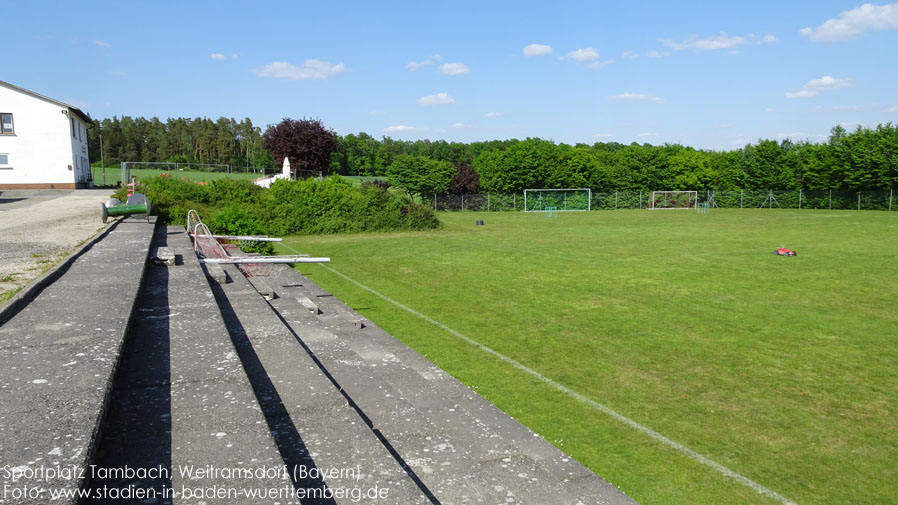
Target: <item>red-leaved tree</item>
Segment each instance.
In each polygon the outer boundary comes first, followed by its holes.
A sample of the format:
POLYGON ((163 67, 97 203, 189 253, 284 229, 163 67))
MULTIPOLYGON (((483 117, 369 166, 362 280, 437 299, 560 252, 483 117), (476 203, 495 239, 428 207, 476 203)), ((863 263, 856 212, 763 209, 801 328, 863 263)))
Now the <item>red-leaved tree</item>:
POLYGON ((272 154, 278 167, 282 167, 283 159, 287 156, 292 170, 316 170, 324 172, 328 171, 331 153, 337 149, 336 135, 333 131, 326 128, 319 119, 309 119, 295 120, 286 118, 276 125, 270 125, 263 136, 263 146, 272 154))

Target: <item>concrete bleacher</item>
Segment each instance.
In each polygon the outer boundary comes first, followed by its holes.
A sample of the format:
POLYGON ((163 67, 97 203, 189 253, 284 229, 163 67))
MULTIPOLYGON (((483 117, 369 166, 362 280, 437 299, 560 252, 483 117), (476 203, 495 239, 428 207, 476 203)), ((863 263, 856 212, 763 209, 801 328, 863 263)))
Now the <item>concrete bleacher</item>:
MULTIPOLYGON (((264 277, 246 276, 235 266, 211 267, 199 264, 184 228, 149 225, 136 219, 119 222, 74 260, 54 282, 5 320, 0 318, 0 353, 8 367, 0 368, 0 460, 12 466, 94 465, 100 470, 163 468, 167 471, 150 477, 65 478, 43 483, 43 487, 89 490, 94 496, 85 503, 123 503, 122 499, 99 496, 109 490, 145 489, 156 493, 134 503, 305 503, 454 504, 459 503, 634 504, 628 497, 291 268, 278 264, 264 277), (213 470, 286 468, 294 472, 256 477, 217 474, 190 479, 181 473, 187 467, 213 470), (183 498, 184 489, 209 491, 286 490, 276 498, 223 495, 183 498), (165 248, 165 262, 147 262, 148 251, 165 248), (325 489, 336 493, 335 498, 299 498, 325 489)), ((46 503, 46 498, 11 503, 46 503)))
POLYGON ((0 312, 0 429, 0 461, 21 472, 37 472, 45 478, 25 479, 16 483, 4 478, 2 483, 20 489, 31 485, 32 494, 9 501, 13 503, 47 503, 50 490, 75 491, 85 482, 80 472, 46 472, 58 468, 85 468, 92 457, 104 407, 111 389, 120 351, 144 270, 154 225, 131 219, 115 223, 62 265, 23 293, 0 312))

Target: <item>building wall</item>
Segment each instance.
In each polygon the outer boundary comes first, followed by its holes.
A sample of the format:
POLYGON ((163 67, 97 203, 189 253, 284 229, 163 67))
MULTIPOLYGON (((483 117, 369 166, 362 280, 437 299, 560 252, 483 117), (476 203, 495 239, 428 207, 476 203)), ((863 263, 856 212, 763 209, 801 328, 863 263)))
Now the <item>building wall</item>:
POLYGON ((12 135, 0 134, 0 154, 7 154, 8 164, 0 166, 0 189, 27 188, 65 188, 86 187, 90 178, 86 123, 68 108, 28 94, 0 85, 0 113, 13 113, 14 131, 12 135), (73 120, 75 126, 74 137, 72 131, 73 120))

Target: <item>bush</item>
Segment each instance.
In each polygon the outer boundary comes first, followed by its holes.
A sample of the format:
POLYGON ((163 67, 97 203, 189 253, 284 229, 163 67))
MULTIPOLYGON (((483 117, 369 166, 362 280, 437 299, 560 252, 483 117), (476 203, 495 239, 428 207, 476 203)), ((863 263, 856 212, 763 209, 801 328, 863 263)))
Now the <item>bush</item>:
MULTIPOLYGON (((432 209, 416 204, 405 194, 390 191, 383 184, 363 184, 361 188, 355 188, 346 179, 336 176, 321 180, 278 180, 267 190, 244 180, 219 179, 203 185, 183 179, 164 176, 141 179, 139 191, 147 195, 155 214, 165 224, 185 224, 188 209, 196 209, 213 233, 235 235, 266 235, 278 236, 302 234, 317 234, 435 229, 440 225, 432 209)), ((260 243, 251 250, 270 254, 271 244, 260 243)), ((123 187, 114 196, 125 202, 125 191, 123 187)))

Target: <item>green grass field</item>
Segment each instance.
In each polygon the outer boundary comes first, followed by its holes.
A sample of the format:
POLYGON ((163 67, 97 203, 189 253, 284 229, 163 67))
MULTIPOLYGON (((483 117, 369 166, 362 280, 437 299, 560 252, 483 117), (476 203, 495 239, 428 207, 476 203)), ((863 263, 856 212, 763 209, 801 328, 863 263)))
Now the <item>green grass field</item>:
MULTIPOLYGON (((328 267, 441 323, 798 504, 898 504, 898 220, 898 213, 876 212, 714 209, 709 216, 687 211, 615 211, 561 214, 554 220, 537 213, 441 213, 444 229, 437 232, 294 237, 285 244, 302 252, 332 257, 328 267), (798 252, 797 258, 775 257, 772 250, 783 245, 798 252)), ((302 265, 301 272, 643 504, 761 504, 778 502, 551 386, 318 265, 302 265)))
MULTIPOLYGON (((263 176, 259 173, 233 172, 229 174, 222 172, 209 172, 189 170, 175 172, 170 170, 133 168, 130 173, 139 179, 157 176, 161 174, 167 174, 173 177, 177 177, 199 182, 205 182, 217 179, 230 178, 244 179, 252 181, 263 176)), ((95 186, 116 186, 121 178, 121 167, 108 165, 105 170, 106 174, 104 183, 103 168, 99 166, 91 166, 95 186)), ((383 177, 358 176, 343 176, 355 186, 360 186, 362 182, 387 179, 383 177)), ((265 175, 272 175, 270 169, 265 175)))
MULTIPOLYGON (((167 174, 173 177, 177 177, 199 182, 205 182, 217 179, 228 178, 246 179, 251 181, 263 176, 258 173, 252 173, 234 172, 230 174, 223 172, 214 172, 192 171, 188 170, 175 172, 171 170, 151 169, 134 168, 130 170, 132 175, 138 177, 138 180, 145 178, 153 177, 163 174, 167 174)), ((121 178, 121 166, 106 166, 105 185, 109 186, 113 186, 117 185, 121 178)), ((103 167, 96 166, 92 166, 92 177, 96 186, 100 186, 104 185, 103 167)))

